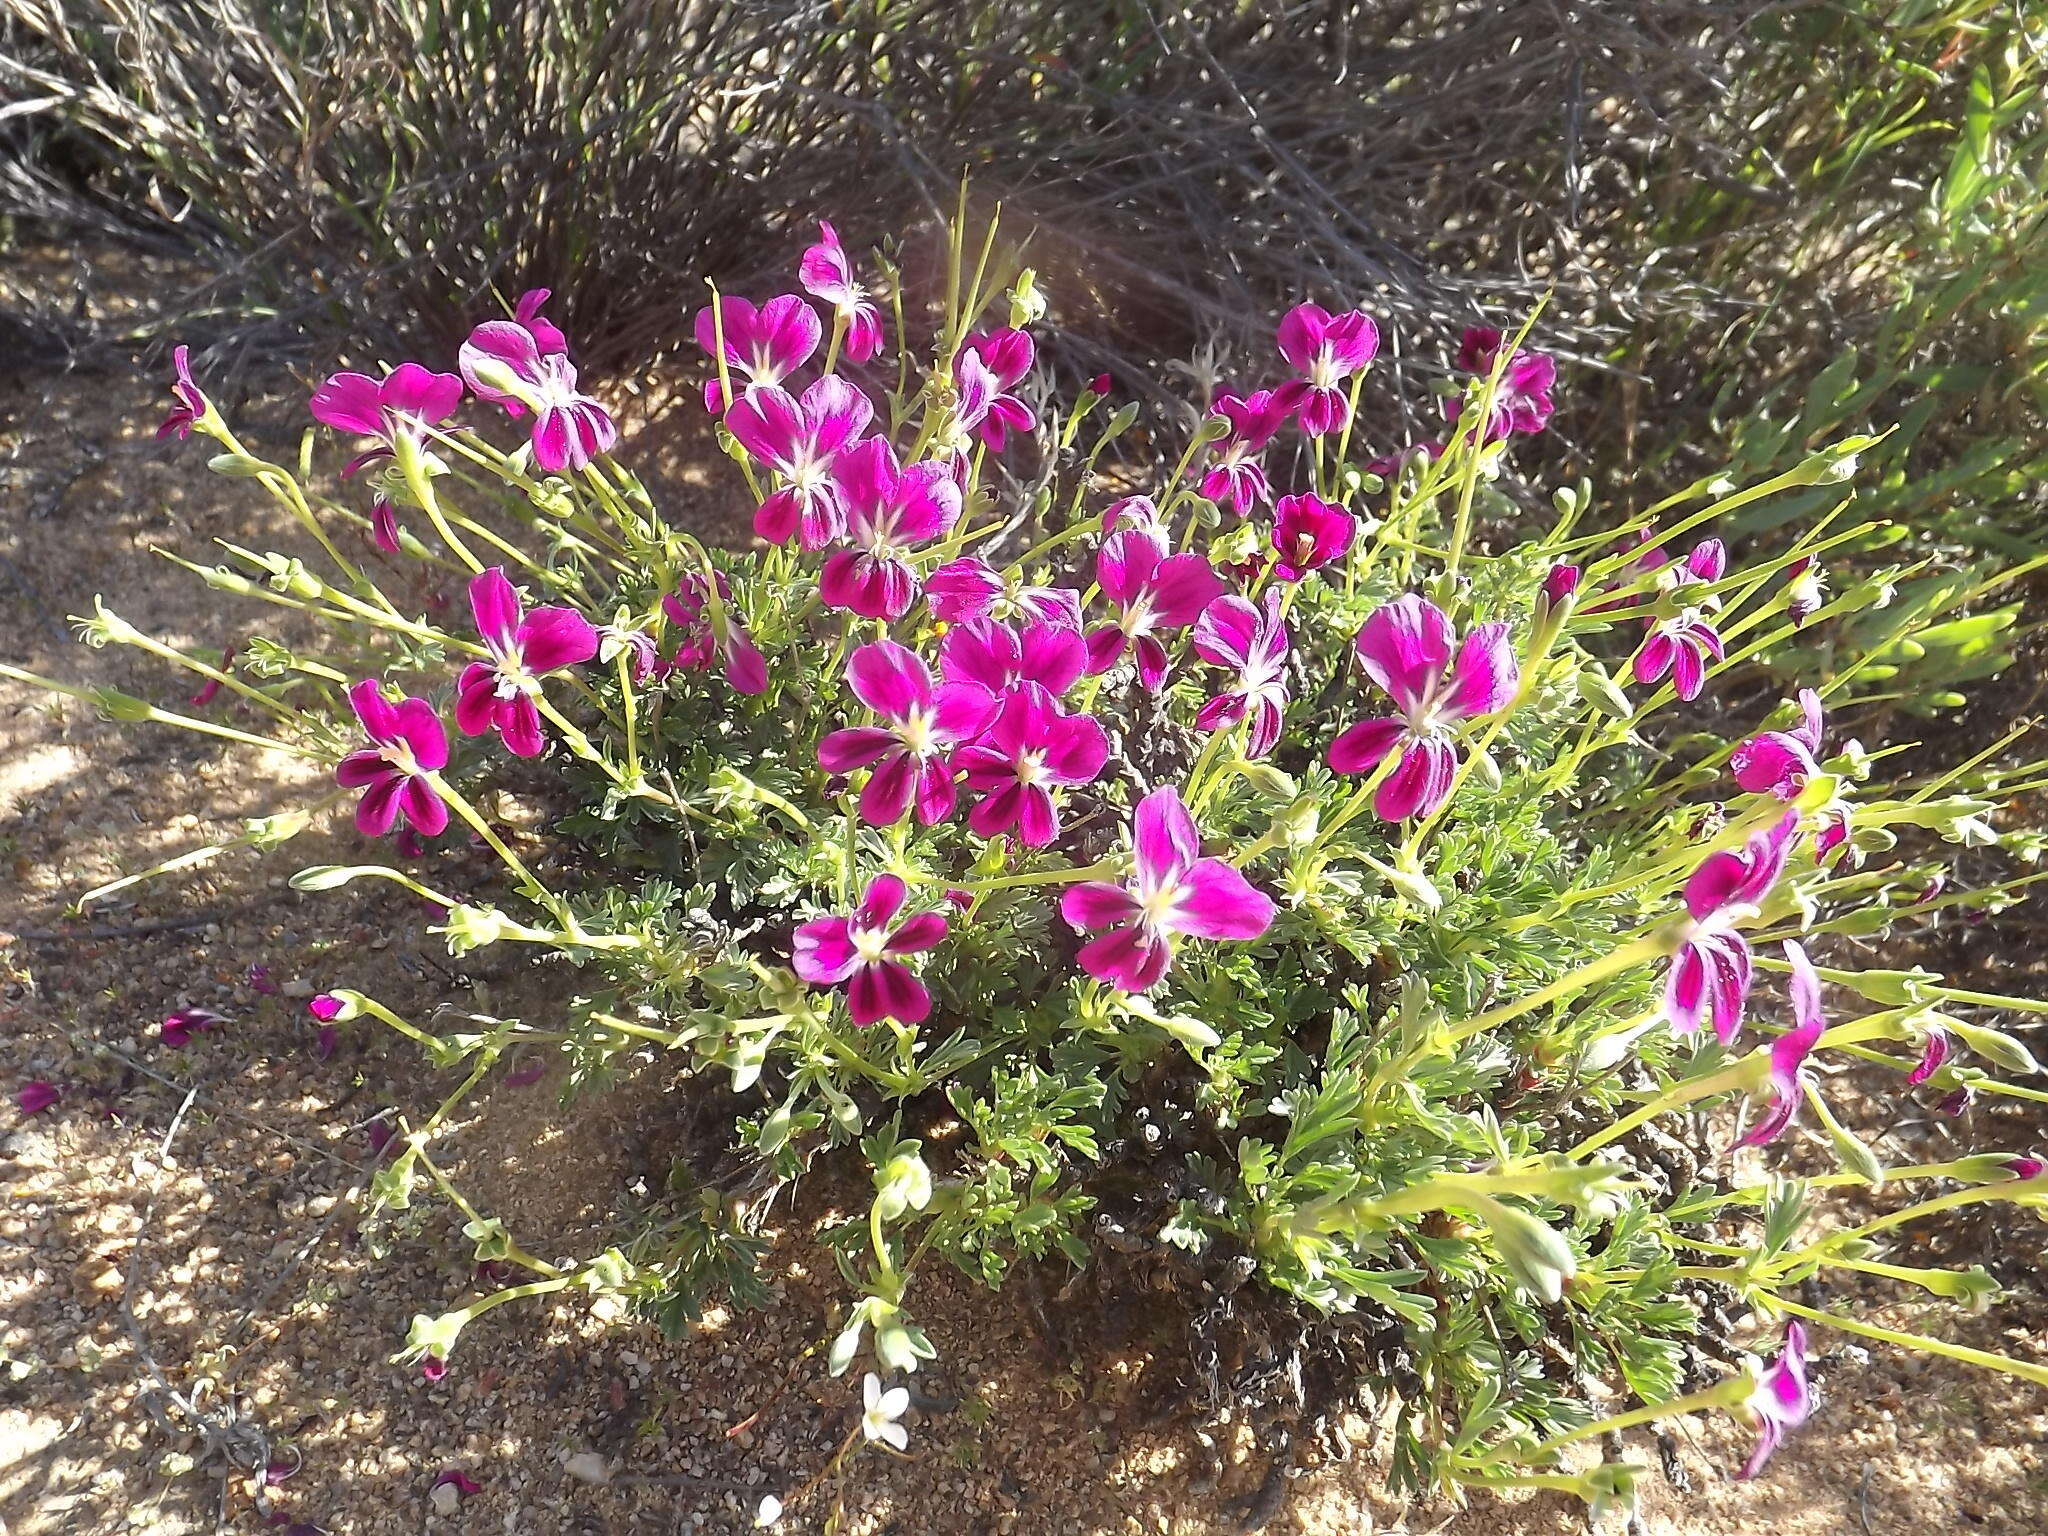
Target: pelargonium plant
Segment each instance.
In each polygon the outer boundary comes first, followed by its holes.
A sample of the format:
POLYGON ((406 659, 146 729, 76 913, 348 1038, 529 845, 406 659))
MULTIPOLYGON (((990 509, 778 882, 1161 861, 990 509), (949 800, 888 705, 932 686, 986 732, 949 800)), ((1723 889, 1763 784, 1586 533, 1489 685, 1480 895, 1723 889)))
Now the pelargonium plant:
MULTIPOLYGON (((313 393, 314 452, 346 462, 324 489, 239 441, 181 352, 171 431, 216 442, 215 466, 282 505, 302 542, 189 567, 218 591, 312 621, 333 643, 324 655, 254 638, 220 665, 161 644, 101 607, 82 628, 196 672, 206 702, 184 709, 38 679, 109 710, 320 764, 333 792, 236 840, 270 846, 327 814, 353 816, 359 860, 299 872, 302 891, 379 878, 411 890, 452 953, 513 944, 574 968, 567 1015, 431 1032, 337 973, 313 1006, 321 1027, 376 1020, 456 1084, 431 1117, 398 1123, 374 1179, 378 1203, 456 1199, 498 1292, 415 1323, 402 1355, 435 1375, 459 1367, 461 1335, 504 1301, 574 1290, 623 1295, 672 1324, 712 1296, 761 1301, 760 1194, 821 1167, 864 1171, 868 1209, 829 1233, 847 1286, 829 1369, 864 1378, 863 1414, 830 1469, 870 1442, 903 1445, 898 1382, 931 1358, 914 1282, 941 1260, 992 1286, 1028 1265, 1118 1274, 1149 1263, 1185 1296, 1236 1296, 1320 1342, 1313 1396, 1273 1410, 1286 1466, 1352 1406, 1389 1427, 1392 1482, 1415 1491, 1546 1486, 1612 1506, 1636 1480, 1618 1431, 1716 1409, 1755 1427, 1754 1476, 1810 1410, 1809 1341, 1838 1335, 1937 1352, 2043 1382, 2048 1368, 1886 1328, 1823 1301, 1844 1272, 1974 1302, 1990 1282, 1886 1254, 1920 1217, 1981 1201, 2048 1201, 2041 1162, 1997 1148, 1891 1169, 1844 1120, 1848 1068, 1861 1096, 2027 1095, 2035 1060, 1999 1021, 2041 1005, 1869 964, 1866 940, 1959 903, 2000 906, 2033 876, 1943 891, 1942 844, 2034 846, 1995 825, 1995 802, 2039 777, 1991 760, 1885 784, 1846 732, 1878 690, 1848 653, 1780 711, 1758 711, 1756 678, 1889 593, 1885 529, 1853 518, 1854 440, 1748 488, 1709 479, 1651 507, 1599 509, 1586 485, 1540 500, 1516 488, 1513 456, 1552 420, 1557 369, 1500 330, 1452 340, 1441 443, 1380 441, 1361 401, 1382 330, 1366 311, 1301 306, 1280 320, 1269 379, 1153 422, 1101 380, 1063 399, 1030 334, 1044 295, 959 225, 939 292, 920 293, 825 229, 782 294, 711 297, 690 319, 749 548, 710 550, 622 462, 617 427, 537 293, 477 327, 456 358, 332 376, 313 393), (685 1184, 580 1263, 548 1260, 461 1198, 436 1146, 466 1093, 564 1056, 570 1093, 626 1073, 661 1073, 726 1104, 741 1174, 685 1184), (1763 549, 1725 548, 1716 522, 1778 492, 1830 483, 1845 507, 1763 549), (552 812, 538 830, 499 821, 495 788, 511 770, 552 812), (438 851, 476 838, 497 854, 502 881, 465 885, 438 851), (1910 1193, 1857 1220, 1831 1192, 1882 1183, 1910 1193)), ((1196 1410, 1230 1406, 1211 1359, 1160 1391, 1196 1410)))

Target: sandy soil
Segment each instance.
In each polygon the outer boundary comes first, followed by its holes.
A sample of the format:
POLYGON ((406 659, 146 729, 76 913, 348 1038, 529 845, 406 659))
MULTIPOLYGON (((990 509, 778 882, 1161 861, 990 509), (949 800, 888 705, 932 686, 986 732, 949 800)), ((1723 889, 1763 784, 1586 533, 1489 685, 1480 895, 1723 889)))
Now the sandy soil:
MULTIPOLYGON (((374 1157, 366 1124, 395 1108, 416 1115, 446 1091, 406 1052, 354 1025, 322 1062, 301 999, 327 984, 356 985, 403 1009, 546 1007, 549 984, 485 952, 455 964, 420 930, 416 903, 355 890, 307 897, 284 887, 290 870, 347 855, 353 829, 325 826, 267 857, 239 853, 71 921, 65 905, 95 883, 237 831, 240 818, 297 803, 304 779, 175 731, 107 725, 87 708, 0 686, 0 1089, 47 1078, 65 1097, 34 1119, 0 1109, 0 1530, 12 1534, 239 1530, 601 1532, 745 1530, 762 1493, 787 1494, 817 1473, 851 1421, 855 1392, 826 1376, 816 1350, 840 1289, 811 1235, 835 1194, 823 1180, 787 1215, 774 1262, 781 1305, 764 1315, 713 1316, 682 1340, 582 1304, 508 1306, 472 1329, 442 1383, 389 1362, 414 1311, 439 1311, 476 1290, 458 1220, 431 1200, 369 1243, 352 1220, 374 1157), (230 1021, 179 1051, 157 1038, 163 1015, 196 1005, 230 1021), (432 1486, 452 1467, 481 1484, 467 1499, 432 1486), (297 1468, 267 1489, 250 1467, 297 1468)), ((938 1348, 907 1458, 858 1457, 841 1485, 852 1533, 1228 1532, 1259 1467, 1238 1444, 1213 1491, 1186 1439, 1147 1422, 1141 1359, 1060 1356, 1023 1302, 934 1274, 920 1306, 938 1348)), ((0 377, 0 656, 53 676, 115 683, 170 705, 190 690, 126 651, 89 652, 66 639, 63 620, 102 593, 145 631, 182 645, 224 646, 244 618, 148 550, 230 537, 261 545, 288 537, 249 489, 205 474, 198 450, 155 445, 162 381, 125 371, 0 377)), ((1867 1356, 1824 1339, 1823 1407, 1758 1485, 1727 1483, 1744 1441, 1727 1425, 1683 1425, 1678 1453, 1699 1489, 1683 1500, 1650 1475, 1645 1531, 2036 1533, 2048 1528, 2048 1393, 1938 1362, 1867 1356)), ((493 1088, 448 1144, 463 1182, 543 1252, 606 1227, 622 1189, 664 1167, 676 1117, 658 1082, 633 1082, 565 1109, 546 1082, 493 1088)), ((1352 1463, 1305 1477, 1272 1531, 1553 1536, 1586 1528, 1578 1508, 1547 1499, 1410 1510, 1380 1496, 1371 1425, 1352 1463)), ((2040 1303, 1980 1320, 1836 1292, 1831 1301, 1892 1323, 2043 1356, 2040 1303)), ((239 414, 250 440, 282 455, 297 441, 300 406, 280 393, 239 414)), ((475 888, 490 869, 462 852, 435 856, 434 882, 475 888)), ((792 1511, 787 1528, 815 1531, 831 1502, 829 1484, 792 1511)))

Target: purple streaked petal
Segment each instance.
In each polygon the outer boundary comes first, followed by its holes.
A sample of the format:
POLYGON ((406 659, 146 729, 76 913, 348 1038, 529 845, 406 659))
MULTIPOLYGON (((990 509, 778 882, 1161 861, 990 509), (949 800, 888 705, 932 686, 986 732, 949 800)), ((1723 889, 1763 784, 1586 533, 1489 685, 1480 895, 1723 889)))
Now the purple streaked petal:
POLYGON ((901 719, 933 702, 934 686, 930 672, 921 658, 895 641, 884 640, 867 643, 855 650, 848 664, 848 679, 857 698, 876 713, 890 719, 901 719))
POLYGON ((1105 882, 1081 882, 1067 886, 1061 897, 1060 912, 1065 921, 1074 928, 1085 931, 1106 928, 1135 918, 1141 911, 1138 901, 1124 886, 1105 882))
POLYGON ((477 630, 486 645, 499 652, 507 651, 513 644, 522 614, 520 599, 503 567, 492 567, 477 574, 469 584, 469 596, 477 630))
POLYGON ((449 753, 445 728, 431 704, 422 699, 404 698, 396 705, 393 712, 394 739, 404 741, 420 768, 436 772, 446 766, 449 753))
POLYGON ((1142 928, 1133 925, 1115 928, 1083 946, 1077 956, 1078 964, 1091 975, 1127 992, 1144 992, 1157 983, 1164 975, 1170 959, 1170 952, 1165 940, 1148 936, 1142 928))
POLYGON ((889 928, 907 897, 907 884, 894 874, 883 874, 872 879, 866 889, 859 907, 853 915, 852 922, 856 928, 873 931, 889 928))
POLYGON ((372 742, 385 743, 397 739, 398 731, 396 712, 384 695, 381 684, 375 679, 363 679, 350 687, 348 693, 353 710, 372 742))
POLYGON ((376 380, 360 372, 341 372, 330 376, 314 392, 309 401, 310 412, 317 420, 337 430, 359 436, 384 437, 387 429, 380 407, 380 387, 376 380))
POLYGON ((1407 732, 1405 722, 1398 718, 1388 717, 1360 722, 1341 732, 1332 742, 1327 755, 1333 771, 1346 774, 1369 773, 1407 732))
POLYGON ((1365 671, 1396 703, 1404 713, 1414 711, 1435 687, 1448 665, 1452 654, 1452 629, 1448 618, 1437 605, 1411 592, 1376 610, 1364 623, 1354 643, 1365 671))
POLYGON ((1520 685, 1519 667, 1504 622, 1480 624, 1465 636, 1450 670, 1450 685, 1444 708, 1457 718, 1472 718, 1492 714, 1508 706, 1520 685))
POLYGON ((1414 817, 1432 815, 1450 795, 1456 772, 1456 754, 1450 743, 1437 737, 1410 741, 1404 748, 1399 765, 1378 785, 1373 802, 1375 814, 1383 821, 1396 822, 1414 817))
POLYGON ((1153 587, 1156 572, 1169 555, 1163 539, 1148 530, 1133 528, 1114 533, 1105 538, 1098 552, 1096 564, 1097 581, 1105 597, 1120 608, 1126 609, 1153 587))
POLYGON ((1156 693, 1162 687, 1168 667, 1168 657, 1163 645, 1156 637, 1145 635, 1133 639, 1132 649, 1140 683, 1147 691, 1156 693))
POLYGON ((552 605, 534 608, 519 625, 516 637, 522 660, 531 672, 540 675, 590 661, 597 653, 600 638, 596 630, 581 613, 568 607, 552 605))
POLYGON ((1133 815, 1133 849, 1140 878, 1160 885, 1183 874, 1200 856, 1199 834, 1176 788, 1169 786, 1154 790, 1139 803, 1133 815))
POLYGON ((428 781, 417 776, 405 775, 402 779, 398 805, 409 824, 423 837, 434 837, 446 830, 449 814, 446 804, 428 781))
POLYGON ((893 731, 879 727, 852 727, 828 733, 818 744, 817 755, 821 766, 829 773, 846 773, 871 764, 900 745, 893 731))
POLYGON ((458 375, 431 370, 417 363, 408 361, 393 369, 380 388, 380 401, 384 409, 427 424, 437 424, 453 414, 462 401, 464 384, 458 375))
POLYGON ((1220 859, 1205 858, 1197 860, 1180 879, 1182 895, 1173 915, 1173 926, 1183 932, 1207 939, 1245 941, 1266 933, 1278 909, 1268 897, 1254 888, 1240 871, 1220 859))
POLYGON ((900 823, 909 809, 917 778, 917 763, 908 753, 899 750, 887 754, 875 764, 859 797, 858 806, 862 820, 873 826, 892 826, 900 823))
POLYGON ((930 1016, 931 1002, 928 990, 907 967, 891 960, 863 965, 847 983, 849 1013, 856 1025, 864 1027, 889 1019, 906 1024, 919 1024, 930 1016))
POLYGON ((918 762, 915 771, 915 800, 917 820, 924 826, 934 826, 950 817, 957 803, 957 791, 953 768, 949 761, 940 757, 929 757, 918 762))
POLYGON ((908 954, 929 951, 944 941, 949 931, 949 921, 941 914, 928 912, 911 915, 902 922, 886 944, 887 952, 893 954, 908 954))
POLYGON ((827 917, 813 920, 798 927, 792 939, 792 965, 798 976, 805 981, 820 984, 835 984, 845 979, 860 962, 851 935, 851 924, 846 917, 827 917))

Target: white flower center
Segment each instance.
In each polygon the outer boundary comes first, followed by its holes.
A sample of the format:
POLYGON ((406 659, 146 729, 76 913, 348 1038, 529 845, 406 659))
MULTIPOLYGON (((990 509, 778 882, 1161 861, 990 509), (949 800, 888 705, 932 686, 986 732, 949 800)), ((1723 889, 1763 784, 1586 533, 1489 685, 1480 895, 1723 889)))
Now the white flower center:
POLYGON ((916 707, 900 721, 896 728, 900 740, 913 755, 922 756, 929 755, 936 747, 936 736, 932 711, 916 707))
POLYGON ((886 929, 853 928, 850 937, 855 953, 864 964, 874 964, 884 957, 891 933, 886 929))
POLYGON ((1020 784, 1029 785, 1040 783, 1048 777, 1043 751, 1034 749, 1021 754, 1014 764, 1015 777, 1020 784))
POLYGON ((1137 894, 1143 924, 1155 934, 1165 931, 1180 905, 1182 891, 1179 883, 1170 880, 1151 890, 1140 890, 1137 894))

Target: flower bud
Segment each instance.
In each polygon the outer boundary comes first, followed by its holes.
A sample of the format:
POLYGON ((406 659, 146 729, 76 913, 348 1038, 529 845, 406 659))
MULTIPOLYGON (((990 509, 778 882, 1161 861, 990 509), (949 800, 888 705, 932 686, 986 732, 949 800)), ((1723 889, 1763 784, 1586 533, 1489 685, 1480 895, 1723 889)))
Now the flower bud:
POLYGON ((1564 1238, 1546 1223, 1517 1208, 1491 1201, 1485 1214, 1496 1248, 1513 1276, 1522 1287, 1548 1305, 1561 1301, 1564 1284, 1577 1274, 1576 1259, 1564 1238))
POLYGON ((1576 564, 1560 563, 1552 566, 1545 579, 1543 586, 1543 597, 1553 608, 1575 595, 1579 589, 1582 577, 1581 569, 1576 564))
POLYGON ((1035 270, 1027 268, 1020 275, 1008 295, 1008 322, 1011 327, 1020 329, 1036 323, 1044 318, 1048 307, 1046 298, 1037 288, 1035 270))
POLYGON ((1502 784, 1502 772, 1490 752, 1474 747, 1469 758, 1472 774, 1488 790, 1498 790, 1502 784))
POLYGON ((1297 783, 1291 775, 1264 761, 1242 761, 1237 766, 1238 773, 1256 792, 1269 799, 1292 802, 1299 792, 1297 783))
POLYGON ((201 578, 211 589, 230 592, 242 596, 254 595, 258 590, 256 583, 241 574, 219 565, 200 571, 201 578))
POLYGON ((900 1151, 875 1173, 877 1191, 876 1206, 884 1221, 898 1218, 910 1209, 923 1210, 932 1198, 932 1181, 928 1167, 918 1154, 916 1142, 903 1143, 908 1150, 900 1151))
POLYGON ((1939 1023, 1973 1052, 1993 1064, 2018 1075, 2032 1075, 2040 1071, 2040 1066, 2027 1047, 2012 1035, 1993 1028, 1967 1023, 1943 1016, 1939 1023))
POLYGON ((2017 1181, 2035 1178, 2048 1169, 2048 1164, 2038 1157, 2003 1153, 1972 1154, 1956 1161, 1952 1170, 1955 1177, 1968 1183, 1985 1184, 2017 1181))
POLYGON ((1842 1170, 1874 1188, 1883 1185, 1886 1170, 1868 1146, 1862 1140, 1830 1121, 1826 1127, 1827 1135, 1835 1154, 1838 1165, 1842 1170))
POLYGON ((1616 719, 1627 719, 1633 714, 1633 709, 1625 693, 1599 666, 1590 664, 1579 672, 1575 684, 1578 697, 1603 715, 1616 719))
POLYGON ((499 942, 507 931, 506 919, 496 909, 458 905, 450 909, 444 922, 439 928, 430 930, 445 935, 451 954, 461 954, 499 942))
POLYGON ((1129 430, 1138 418, 1140 408, 1138 401, 1130 401, 1118 409, 1111 417, 1105 427, 1103 436, 1105 441, 1112 440, 1119 437, 1129 430))
POLYGON ((1273 826, 1288 847, 1301 847, 1313 842, 1319 833, 1320 809, 1314 795, 1303 795, 1274 815, 1273 826))
POLYGON ((143 722, 152 719, 154 708, 146 702, 118 690, 107 687, 99 687, 92 690, 92 699, 102 714, 110 720, 131 723, 143 722))
POLYGON ((206 466, 213 472, 230 478, 253 478, 274 470, 278 467, 244 453, 229 452, 210 456, 206 466))

